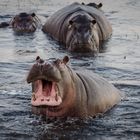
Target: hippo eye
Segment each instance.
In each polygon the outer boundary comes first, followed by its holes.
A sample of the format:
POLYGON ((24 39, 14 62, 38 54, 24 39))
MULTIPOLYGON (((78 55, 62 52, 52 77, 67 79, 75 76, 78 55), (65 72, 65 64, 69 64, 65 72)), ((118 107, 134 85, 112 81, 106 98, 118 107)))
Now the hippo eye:
POLYGON ((32 13, 31 16, 34 17, 37 15, 34 13, 32 13))
POLYGON ((72 19, 71 21, 70 19, 69 24, 72 25, 73 23, 72 19))
POLYGON ((93 25, 96 24, 96 20, 92 20, 91 22, 93 25))

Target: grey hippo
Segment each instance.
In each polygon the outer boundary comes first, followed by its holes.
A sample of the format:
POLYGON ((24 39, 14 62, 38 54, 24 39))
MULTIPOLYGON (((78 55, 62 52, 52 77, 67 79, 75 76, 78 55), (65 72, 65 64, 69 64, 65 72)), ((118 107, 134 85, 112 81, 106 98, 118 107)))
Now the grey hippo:
POLYGON ((43 32, 48 34, 53 38, 58 41, 66 48, 70 51, 77 52, 91 52, 95 53, 99 52, 103 45, 103 42, 109 38, 111 38, 110 37, 112 33, 112 29, 111 25, 104 14, 100 9, 101 5, 102 6, 101 2, 98 6, 94 3, 85 4, 83 3, 81 4, 77 3, 73 3, 57 11, 48 18, 46 22, 43 26, 42 28, 43 32))
POLYGON ((0 28, 8 27, 8 26, 12 27, 15 32, 19 32, 21 33, 25 32, 28 33, 36 31, 37 28, 40 23, 41 23, 39 19, 36 15, 35 13, 27 14, 29 13, 24 12, 22 13, 20 13, 12 18, 10 22, 4 22, 0 23, 0 28))
POLYGON ((32 84, 32 96, 31 100, 32 110, 34 114, 41 115, 49 117, 80 117, 78 118, 94 117, 101 113, 104 113, 118 103, 121 99, 121 92, 113 85, 103 78, 96 74, 92 72, 86 70, 82 71, 74 71, 67 63, 70 57, 66 56, 62 59, 55 59, 50 61, 41 59, 38 55, 35 63, 31 68, 28 74, 27 78, 27 82, 32 84))

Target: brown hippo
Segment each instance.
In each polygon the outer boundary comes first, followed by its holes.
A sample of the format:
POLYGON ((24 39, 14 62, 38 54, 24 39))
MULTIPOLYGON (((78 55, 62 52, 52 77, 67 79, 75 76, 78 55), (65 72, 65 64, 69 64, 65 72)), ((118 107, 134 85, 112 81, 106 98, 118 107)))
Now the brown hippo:
POLYGON ((38 114, 44 115, 50 117, 67 117, 65 116, 73 117, 77 117, 84 118, 90 116, 95 116, 100 113, 104 113, 116 104, 121 100, 120 91, 117 89, 111 84, 104 79, 94 73, 85 71, 73 71, 67 64, 68 60, 69 62, 69 58, 70 57, 66 56, 62 59, 64 60, 57 59, 53 61, 45 61, 37 57, 36 62, 32 67, 27 77, 27 81, 28 83, 32 83, 32 92, 33 92, 31 100, 32 108, 33 113, 38 114))
POLYGON ((0 28, 5 28, 3 27, 11 26, 15 32, 22 32, 20 33, 26 32, 28 33, 33 32, 35 31, 40 23, 40 21, 38 17, 37 17, 35 13, 30 14, 26 13, 21 13, 13 17, 11 21, 8 23, 9 22, 4 22, 0 23, 0 28))
POLYGON ((106 17, 105 17, 103 13, 99 8, 95 8, 94 6, 76 3, 67 6, 58 11, 48 18, 42 29, 45 33, 47 33, 51 36, 56 40, 63 44, 69 51, 78 52, 92 52, 94 53, 99 52, 102 46, 103 41, 108 39, 111 36, 112 32, 112 28, 106 17))

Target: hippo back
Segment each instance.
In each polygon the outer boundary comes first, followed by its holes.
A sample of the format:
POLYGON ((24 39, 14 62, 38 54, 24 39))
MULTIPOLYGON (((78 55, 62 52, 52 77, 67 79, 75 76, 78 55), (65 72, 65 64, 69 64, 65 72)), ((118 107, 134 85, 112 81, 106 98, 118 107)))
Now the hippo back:
POLYGON ((60 42, 65 43, 67 30, 68 30, 68 24, 71 16, 75 13, 79 11, 80 12, 84 12, 88 14, 93 17, 96 21, 101 33, 99 34, 101 35, 100 40, 105 40, 109 38, 112 32, 112 29, 110 24, 107 19, 104 15, 103 12, 98 9, 95 8, 90 6, 84 5, 78 3, 74 3, 70 5, 65 7, 60 10, 56 12, 51 16, 50 17, 47 21, 43 27, 43 31, 49 34, 55 39, 60 42))
POLYGON ((79 71, 76 73, 82 83, 83 86, 79 85, 80 82, 76 82, 79 84, 75 86, 78 87, 80 87, 80 89, 77 88, 77 91, 80 91, 81 88, 83 92, 80 92, 76 95, 79 96, 80 94, 84 94, 85 97, 87 97, 87 102, 84 106, 88 105, 87 106, 87 114, 90 116, 94 116, 95 114, 107 112, 106 111, 118 103, 121 99, 121 95, 120 91, 107 81, 107 80, 92 72, 86 71, 86 70, 84 71, 79 71))

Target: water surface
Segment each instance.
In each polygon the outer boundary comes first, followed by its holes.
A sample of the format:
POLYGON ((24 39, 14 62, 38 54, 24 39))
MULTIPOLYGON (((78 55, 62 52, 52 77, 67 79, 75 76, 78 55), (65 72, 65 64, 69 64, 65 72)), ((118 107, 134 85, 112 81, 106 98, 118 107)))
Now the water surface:
MULTIPOLYGON (((28 139, 35 140, 33 139, 42 140, 48 139, 61 140, 67 139, 76 140, 97 140, 127 139, 140 140, 140 62, 140 11, 139 13, 140 5, 140 0, 116 0, 118 1, 110 0, 106 1, 102 0, 94 0, 98 3, 103 1, 103 10, 111 23, 113 28, 113 33, 111 39, 105 44, 106 50, 104 53, 100 53, 97 57, 90 56, 84 56, 81 54, 72 54, 67 51, 60 48, 57 42, 48 37, 39 29, 34 34, 16 35, 13 32, 11 28, 0 29, 0 105, 0 140, 21 140, 28 139), (32 114, 31 111, 30 99, 31 95, 31 87, 26 82, 26 77, 29 70, 38 55, 45 59, 50 58, 61 58, 65 55, 69 55, 71 57, 70 66, 77 70, 86 69, 95 72, 106 78, 111 82, 125 94, 125 99, 114 108, 103 115, 96 118, 90 118, 86 120, 82 120, 69 118, 65 120, 47 120, 32 114)), ((1 0, 0 7, 0 21, 9 21, 12 16, 22 11, 31 12, 36 12, 43 24, 48 16, 49 16, 57 10, 74 1, 75 0, 59 0, 55 1, 51 0, 1 0)), ((88 0, 83 1, 86 3, 91 2, 88 0)))

